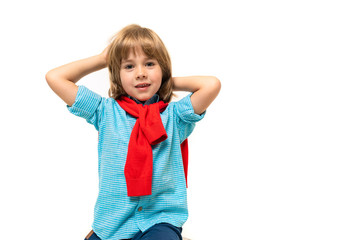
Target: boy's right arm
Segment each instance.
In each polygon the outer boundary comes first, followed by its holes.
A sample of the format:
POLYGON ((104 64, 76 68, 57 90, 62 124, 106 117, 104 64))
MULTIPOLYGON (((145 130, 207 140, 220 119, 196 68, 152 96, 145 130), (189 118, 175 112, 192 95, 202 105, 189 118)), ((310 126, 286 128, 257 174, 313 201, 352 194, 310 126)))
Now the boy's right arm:
POLYGON ((70 63, 64 65, 51 70, 46 74, 46 80, 50 87, 67 105, 72 106, 74 103, 76 98, 78 87, 75 83, 88 74, 99 70, 107 66, 107 47, 101 54, 97 55, 70 63))

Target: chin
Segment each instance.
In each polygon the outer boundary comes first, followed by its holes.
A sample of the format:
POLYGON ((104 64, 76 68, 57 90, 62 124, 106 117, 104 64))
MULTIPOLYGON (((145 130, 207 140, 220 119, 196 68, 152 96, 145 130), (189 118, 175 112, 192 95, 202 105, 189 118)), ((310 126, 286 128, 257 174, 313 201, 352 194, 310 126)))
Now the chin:
POLYGON ((138 100, 141 101, 146 101, 150 99, 152 97, 137 97, 139 98, 134 97, 138 100))

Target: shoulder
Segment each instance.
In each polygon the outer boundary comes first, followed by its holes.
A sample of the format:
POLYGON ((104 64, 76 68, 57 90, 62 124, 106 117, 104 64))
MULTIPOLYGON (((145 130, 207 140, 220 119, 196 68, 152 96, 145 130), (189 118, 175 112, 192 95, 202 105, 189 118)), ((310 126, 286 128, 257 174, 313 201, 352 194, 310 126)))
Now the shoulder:
POLYGON ((116 100, 112 98, 106 97, 104 97, 97 93, 93 91, 82 85, 79 85, 75 103, 80 102, 94 103, 95 102, 101 102, 105 104, 115 104, 116 102, 116 100))
POLYGON ((194 112, 194 109, 191 100, 192 93, 191 93, 186 96, 180 100, 175 102, 171 102, 169 105, 169 109, 173 111, 173 114, 180 118, 181 119, 186 121, 195 122, 200 121, 205 115, 205 111, 203 114, 199 115, 194 112))
POLYGON ((91 115, 95 113, 103 110, 107 108, 113 108, 117 102, 112 98, 108 98, 104 97, 82 85, 79 85, 78 88, 75 101, 73 105, 71 107, 67 106, 68 110, 73 113, 77 115, 81 112, 87 115, 91 115))

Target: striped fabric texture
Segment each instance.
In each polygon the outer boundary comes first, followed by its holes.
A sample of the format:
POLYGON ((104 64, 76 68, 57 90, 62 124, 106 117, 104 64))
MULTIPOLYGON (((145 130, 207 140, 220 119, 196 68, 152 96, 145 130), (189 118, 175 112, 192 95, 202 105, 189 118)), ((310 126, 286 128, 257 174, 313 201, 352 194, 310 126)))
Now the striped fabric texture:
POLYGON ((99 133, 98 152, 99 192, 94 211, 93 231, 103 240, 115 240, 132 238, 136 232, 145 230, 158 223, 166 222, 178 227, 182 226, 188 218, 186 185, 181 153, 180 143, 188 137, 195 127, 195 123, 203 118, 205 114, 199 115, 195 114, 190 99, 191 93, 179 101, 170 103, 165 111, 161 113, 161 119, 168 136, 166 140, 152 147, 153 153, 153 168, 152 195, 137 197, 128 197, 124 173, 124 169, 130 135, 136 119, 124 111, 114 99, 102 97, 84 86, 79 86, 75 102, 71 107, 67 106, 68 110, 74 115, 84 118, 88 123, 92 124, 99 133))

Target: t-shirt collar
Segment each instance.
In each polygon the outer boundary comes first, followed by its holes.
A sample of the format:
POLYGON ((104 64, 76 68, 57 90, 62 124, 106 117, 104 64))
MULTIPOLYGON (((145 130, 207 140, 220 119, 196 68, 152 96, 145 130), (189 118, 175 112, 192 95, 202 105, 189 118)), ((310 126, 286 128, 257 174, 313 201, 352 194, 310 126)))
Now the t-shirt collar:
POLYGON ((152 97, 144 102, 142 102, 131 96, 128 96, 128 97, 136 102, 136 103, 144 105, 148 105, 159 102, 159 96, 158 94, 154 94, 152 97))

